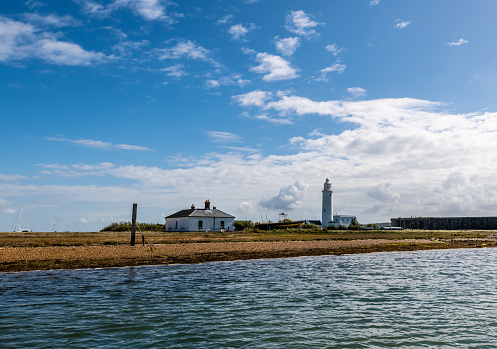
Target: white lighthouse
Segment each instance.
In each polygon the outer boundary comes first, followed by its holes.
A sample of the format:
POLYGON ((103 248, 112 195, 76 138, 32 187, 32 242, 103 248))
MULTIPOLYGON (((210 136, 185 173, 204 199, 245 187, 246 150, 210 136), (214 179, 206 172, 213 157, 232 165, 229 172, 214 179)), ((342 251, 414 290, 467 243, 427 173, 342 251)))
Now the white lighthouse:
POLYGON ((324 228, 330 225, 333 220, 333 193, 332 186, 328 178, 324 184, 324 188, 322 192, 322 227, 324 228))

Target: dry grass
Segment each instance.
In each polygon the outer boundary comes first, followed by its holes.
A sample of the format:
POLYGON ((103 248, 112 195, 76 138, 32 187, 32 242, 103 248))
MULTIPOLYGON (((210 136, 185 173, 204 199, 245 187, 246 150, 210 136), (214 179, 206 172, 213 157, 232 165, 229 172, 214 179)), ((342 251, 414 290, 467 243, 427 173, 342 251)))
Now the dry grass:
POLYGON ((0 233, 0 272, 41 269, 106 267, 199 262, 263 258, 274 258, 330 254, 361 253, 381 251, 402 251, 439 248, 488 247, 497 246, 497 241, 492 232, 484 231, 447 231, 341 232, 333 231, 328 233, 324 231, 301 233, 293 231, 279 231, 275 232, 199 233, 144 232, 147 244, 141 245, 141 235, 137 233, 137 246, 129 246, 130 233, 110 232, 50 233, 0 233))
MULTIPOLYGON (((393 231, 326 231, 322 230, 301 232, 293 230, 286 231, 234 232, 188 232, 184 233, 174 232, 162 232, 152 231, 143 232, 146 242, 153 244, 194 243, 209 242, 246 242, 269 241, 302 241, 325 240, 349 240, 382 239, 396 240, 409 239, 443 239, 466 238, 483 238, 497 233, 492 231, 435 231, 415 230, 393 231)), ((0 233, 0 247, 35 247, 58 246, 82 246, 105 245, 130 245, 130 232, 124 232, 12 232, 0 233)), ((137 232, 136 237, 137 244, 142 242, 141 234, 137 232)))

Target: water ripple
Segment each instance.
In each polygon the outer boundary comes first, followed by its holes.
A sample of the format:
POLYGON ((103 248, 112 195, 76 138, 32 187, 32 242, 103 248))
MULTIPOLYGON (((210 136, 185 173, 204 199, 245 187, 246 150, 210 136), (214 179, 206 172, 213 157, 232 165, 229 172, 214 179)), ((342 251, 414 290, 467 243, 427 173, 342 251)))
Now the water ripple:
POLYGON ((497 344, 497 320, 493 314, 497 303, 497 249, 470 249, 461 250, 388 253, 211 263, 204 264, 87 270, 46 271, 0 274, 0 342, 4 348, 89 348, 220 348, 375 348, 396 347, 477 348, 492 347, 497 344))

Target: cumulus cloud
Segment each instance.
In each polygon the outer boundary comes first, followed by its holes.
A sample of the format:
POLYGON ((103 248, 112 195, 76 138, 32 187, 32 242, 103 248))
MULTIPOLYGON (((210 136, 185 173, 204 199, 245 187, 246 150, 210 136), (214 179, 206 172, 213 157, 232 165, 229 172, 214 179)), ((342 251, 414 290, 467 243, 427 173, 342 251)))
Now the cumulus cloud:
POLYGON ((374 6, 379 4, 380 0, 371 0, 369 4, 370 6, 374 6))
POLYGON ((102 53, 84 50, 81 46, 76 44, 59 40, 55 34, 43 31, 31 24, 15 21, 0 15, 0 62, 17 61, 32 58, 37 58, 52 64, 65 65, 83 66, 101 62, 113 58, 102 53))
POLYGON ((435 208, 438 213, 453 215, 479 215, 480 212, 484 212, 497 206, 497 190, 486 190, 483 185, 470 178, 465 174, 461 172, 456 172, 450 174, 443 182, 442 184, 435 189, 435 194, 430 202, 435 208))
POLYGON ((159 59, 180 59, 185 58, 195 60, 208 62, 218 66, 218 63, 210 57, 212 53, 207 49, 189 40, 179 41, 175 46, 168 48, 159 50, 159 59))
POLYGON ((285 28, 289 31, 299 35, 308 38, 317 35, 317 33, 314 28, 315 28, 321 24, 312 20, 310 16, 300 9, 299 11, 291 11, 286 17, 286 23, 285 28))
POLYGON ((301 207, 306 194, 310 186, 300 181, 298 181, 293 184, 286 187, 281 188, 278 194, 272 197, 268 198, 264 198, 260 200, 258 204, 262 207, 267 209, 276 210, 292 210, 296 208, 301 207))
MULTIPOLYGON (((243 202, 262 203, 255 210, 265 214, 269 210, 286 210, 293 207, 295 214, 308 218, 319 218, 320 214, 322 183, 326 177, 332 176, 335 193, 335 205, 343 212, 357 215, 361 222, 372 222, 402 216, 453 215, 494 215, 496 204, 495 164, 497 160, 497 112, 482 111, 460 114, 450 112, 443 103, 411 98, 391 98, 364 100, 315 100, 288 92, 272 93, 256 90, 232 99, 241 106, 270 118, 289 117, 304 118, 329 118, 320 131, 287 140, 293 148, 268 154, 246 151, 206 154, 200 157, 177 154, 175 163, 166 168, 128 164, 55 164, 38 167, 44 176, 93 175, 115 178, 116 185, 82 185, 80 181, 65 185, 45 185, 31 178, 21 181, 0 181, 0 191, 5 199, 28 197, 33 201, 54 205, 74 205, 74 200, 90 203, 105 209, 119 207, 124 202, 143 202, 172 211, 187 207, 193 202, 198 202, 198 192, 192 193, 191 184, 202 180, 201 194, 204 199, 209 197, 230 214, 243 202), (279 183, 293 183, 297 181, 308 184, 308 190, 288 189, 279 183), (341 124, 328 130, 325 125, 330 123, 341 124)), ((248 217, 239 212, 241 218, 257 218, 256 213, 248 217)), ((261 137, 261 142, 273 142, 261 137)), ((90 216, 81 213, 77 218, 90 216)), ((127 205, 122 212, 130 211, 127 205)))
POLYGON ((279 56, 273 55, 266 53, 257 53, 255 60, 261 65, 250 68, 251 71, 264 75, 262 80, 269 81, 288 80, 293 79, 297 77, 297 70, 291 66, 289 62, 283 58, 279 56))
POLYGON ((166 3, 159 0, 114 0, 105 5, 92 0, 76 0, 80 5, 83 11, 88 14, 100 17, 108 17, 113 12, 120 9, 126 9, 148 21, 159 20, 173 22, 173 20, 166 12, 166 3))
POLYGON ((244 215, 253 215, 256 211, 256 210, 252 202, 253 201, 244 201, 239 204, 236 211, 244 215))
POLYGON ((254 24, 252 23, 251 23, 246 26, 242 24, 237 24, 232 26, 228 29, 228 33, 232 36, 232 40, 240 40, 245 41, 248 33, 256 28, 254 24))
POLYGON ((281 39, 278 36, 275 38, 276 42, 276 49, 282 53, 284 55, 289 56, 293 55, 293 54, 299 46, 300 44, 300 39, 297 37, 290 37, 281 39))
POLYGON ((351 94, 354 98, 362 97, 366 95, 367 91, 365 89, 358 87, 350 87, 352 88, 347 88, 347 92, 351 94))
POLYGON ((409 21, 402 21, 399 19, 396 20, 397 24, 393 27, 395 28, 402 29, 408 26, 411 22, 409 21))
POLYGON ((462 38, 457 41, 453 42, 446 42, 445 44, 449 46, 460 46, 464 44, 468 44, 469 42, 469 41, 462 38))
POLYGON ((122 144, 113 144, 113 143, 96 140, 86 139, 74 140, 70 139, 49 137, 47 140, 62 142, 68 142, 88 147, 92 148, 96 148, 104 150, 124 150, 147 151, 151 151, 151 149, 144 147, 134 145, 122 144))
POLYGON ((265 103, 265 101, 271 98, 271 92, 256 90, 244 94, 233 96, 232 98, 239 104, 243 106, 255 106, 262 107, 265 103))
POLYGON ((373 198, 383 203, 393 203, 397 202, 400 198, 399 194, 393 192, 391 188, 391 183, 384 183, 375 186, 367 191, 367 194, 373 198))

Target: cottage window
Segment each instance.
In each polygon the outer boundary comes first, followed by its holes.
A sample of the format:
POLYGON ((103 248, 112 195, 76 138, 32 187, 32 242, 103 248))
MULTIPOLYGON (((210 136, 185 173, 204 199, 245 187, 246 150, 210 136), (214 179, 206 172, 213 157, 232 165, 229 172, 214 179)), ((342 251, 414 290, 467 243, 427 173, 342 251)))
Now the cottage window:
POLYGON ((220 221, 221 230, 222 229, 226 228, 225 227, 225 222, 224 221, 220 221))
POLYGON ((176 221, 175 224, 175 229, 178 229, 178 221, 176 221))
POLYGON ((198 229, 202 229, 203 227, 203 222, 204 221, 200 220, 198 222, 198 229))

